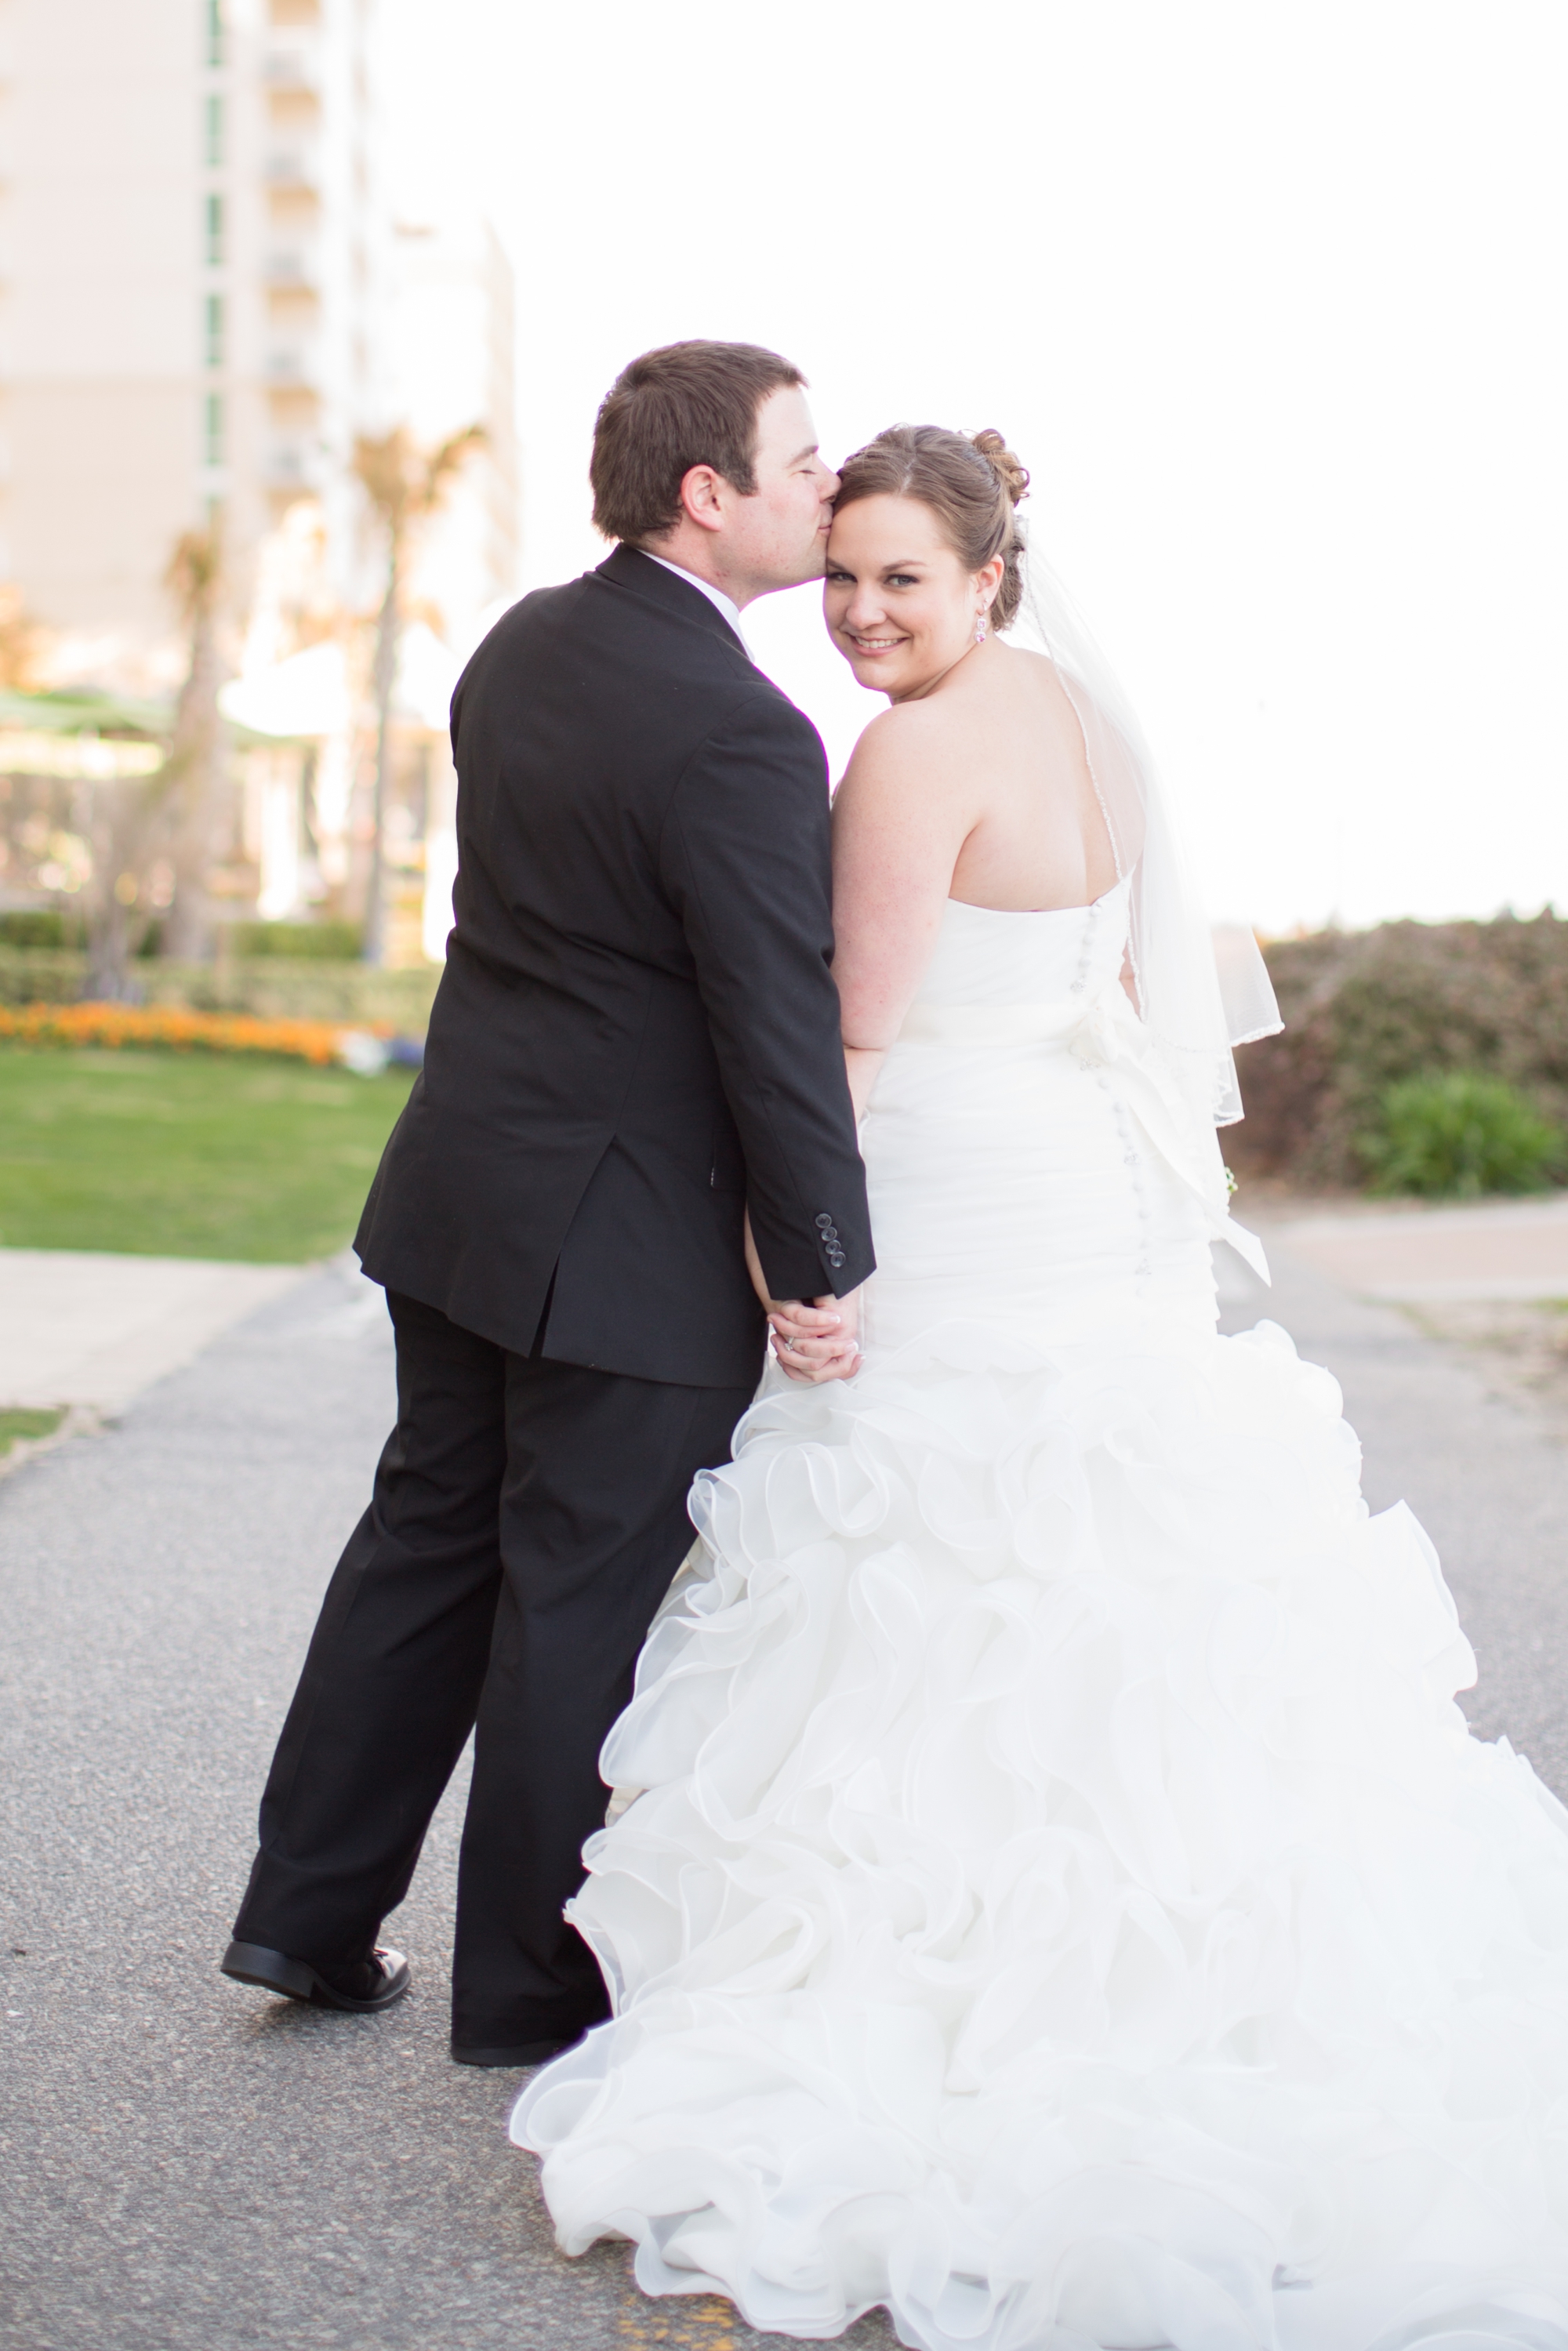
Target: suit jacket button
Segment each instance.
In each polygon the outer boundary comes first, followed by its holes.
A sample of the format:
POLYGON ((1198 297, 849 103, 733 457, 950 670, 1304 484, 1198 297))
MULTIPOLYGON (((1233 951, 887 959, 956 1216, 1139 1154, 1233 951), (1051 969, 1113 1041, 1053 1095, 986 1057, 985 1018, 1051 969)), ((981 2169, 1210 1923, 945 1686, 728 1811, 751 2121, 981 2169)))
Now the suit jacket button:
POLYGON ((829 1214, 824 1212, 816 1216, 814 1221, 819 1230, 825 1232, 831 1227, 833 1221, 829 1214))

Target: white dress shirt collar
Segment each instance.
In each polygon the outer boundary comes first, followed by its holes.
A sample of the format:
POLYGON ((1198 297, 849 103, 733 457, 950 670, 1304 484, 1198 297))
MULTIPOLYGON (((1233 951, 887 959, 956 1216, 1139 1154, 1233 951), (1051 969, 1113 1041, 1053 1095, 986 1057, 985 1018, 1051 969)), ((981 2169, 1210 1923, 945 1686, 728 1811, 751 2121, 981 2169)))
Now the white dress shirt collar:
POLYGON ((653 554, 646 548, 643 552, 675 576, 686 581, 706 597, 720 612, 734 632, 749 656, 750 653, 742 627, 739 609, 722 590, 684 567, 653 554))

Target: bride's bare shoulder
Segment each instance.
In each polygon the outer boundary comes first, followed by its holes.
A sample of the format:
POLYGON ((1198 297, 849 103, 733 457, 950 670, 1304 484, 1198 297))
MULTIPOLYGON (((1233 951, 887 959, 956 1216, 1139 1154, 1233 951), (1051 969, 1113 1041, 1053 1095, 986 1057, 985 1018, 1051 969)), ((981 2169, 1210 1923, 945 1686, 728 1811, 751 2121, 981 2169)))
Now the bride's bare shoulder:
POLYGON ((965 807, 985 800, 986 779, 1007 775, 1021 758, 1033 773, 1043 758, 1049 772, 1075 772, 1083 758, 1082 735, 1076 713, 1053 660, 1029 648, 1000 645, 925 696, 893 705, 872 720, 859 737, 838 795, 847 805, 868 809, 895 797, 906 809, 915 799, 931 806, 965 807))
POLYGON ((852 790, 857 797, 875 795, 883 789, 941 791, 960 783, 967 764, 963 757, 966 734, 962 719, 944 696, 934 696, 892 705, 871 721, 858 739, 840 791, 852 790))
POLYGON ((1071 714, 1071 703, 1056 664, 1049 655, 1021 646, 1009 646, 1009 680, 1044 702, 1063 712, 1071 714))

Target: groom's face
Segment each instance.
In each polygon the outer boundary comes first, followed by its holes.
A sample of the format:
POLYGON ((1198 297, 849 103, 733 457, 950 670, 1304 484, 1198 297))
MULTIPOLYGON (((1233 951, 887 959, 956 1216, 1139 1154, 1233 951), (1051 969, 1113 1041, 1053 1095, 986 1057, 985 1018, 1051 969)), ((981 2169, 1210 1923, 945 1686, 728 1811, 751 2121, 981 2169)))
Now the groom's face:
POLYGON ((753 582, 752 593, 761 594, 822 577, 838 476, 819 455, 815 428, 804 395, 797 386, 773 392, 759 409, 755 464, 756 495, 736 500, 727 517, 736 564, 753 582))

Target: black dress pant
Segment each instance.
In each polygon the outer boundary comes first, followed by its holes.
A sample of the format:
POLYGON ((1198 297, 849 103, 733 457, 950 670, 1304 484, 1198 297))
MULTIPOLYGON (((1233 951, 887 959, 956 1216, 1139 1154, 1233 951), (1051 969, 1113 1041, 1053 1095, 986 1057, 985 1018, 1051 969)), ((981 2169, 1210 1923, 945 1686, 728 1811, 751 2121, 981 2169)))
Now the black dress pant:
POLYGON ((388 1293, 397 1342, 398 1423, 379 1464, 371 1505, 348 1543, 329 1588, 261 1803, 259 1849, 235 1935, 326 1967, 364 1957, 409 1886, 429 1821, 472 1728, 476 1731, 474 1773, 460 1856, 452 2034, 465 2047, 506 2047, 575 2032, 609 2012, 591 1951, 560 1917, 581 1879, 580 1845, 602 1822, 607 1794, 596 1767, 602 1740, 632 1694, 633 1669, 651 1619, 692 1540, 685 1497, 695 1471, 729 1459, 731 1434, 753 1391, 660 1384, 509 1353, 413 1300, 388 1293))

